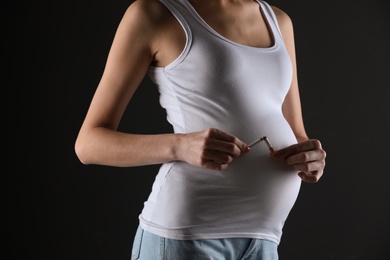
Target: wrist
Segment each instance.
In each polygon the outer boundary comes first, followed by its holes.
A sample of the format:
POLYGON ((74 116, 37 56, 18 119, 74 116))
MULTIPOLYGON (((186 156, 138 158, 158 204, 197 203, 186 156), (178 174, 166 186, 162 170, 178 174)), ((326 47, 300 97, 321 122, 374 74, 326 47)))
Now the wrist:
POLYGON ((182 160, 182 155, 181 157, 182 151, 181 153, 182 148, 181 148, 185 134, 173 134, 172 137, 173 137, 172 142, 171 149, 171 153, 170 151, 172 161, 175 161, 182 160))
POLYGON ((309 140, 309 137, 305 135, 306 136, 296 136, 296 138, 299 144, 300 143, 301 143, 305 141, 309 140))

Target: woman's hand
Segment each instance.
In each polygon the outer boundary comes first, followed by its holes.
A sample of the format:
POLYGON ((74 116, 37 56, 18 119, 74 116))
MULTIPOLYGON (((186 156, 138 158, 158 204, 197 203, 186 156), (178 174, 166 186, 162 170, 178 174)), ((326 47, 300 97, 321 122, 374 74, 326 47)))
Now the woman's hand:
POLYGON ((232 135, 217 129, 211 128, 206 130, 182 135, 178 144, 176 154, 179 159, 187 162, 192 165, 217 170, 223 170, 227 168, 228 164, 232 162, 234 158, 239 156, 243 153, 249 152, 249 148, 247 144, 232 135))
POLYGON ((320 179, 324 172, 326 153, 323 149, 319 140, 311 139, 306 141, 296 144, 290 146, 279 150, 272 154, 273 158, 285 160, 288 164, 293 166, 296 170, 300 171, 298 174, 303 181, 316 183, 320 179))

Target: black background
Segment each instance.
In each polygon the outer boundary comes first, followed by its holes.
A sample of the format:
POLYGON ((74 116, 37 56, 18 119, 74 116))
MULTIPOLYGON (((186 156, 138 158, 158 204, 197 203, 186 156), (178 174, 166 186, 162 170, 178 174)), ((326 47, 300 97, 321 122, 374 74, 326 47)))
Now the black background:
MULTIPOLYGON (((101 75, 116 28, 125 10, 132 1, 24 1, 4 2, 1 9, 2 59, 2 149, 2 184, 3 190, 1 259, 129 259, 133 236, 138 223, 138 216, 149 193, 158 165, 133 168, 118 168, 99 166, 84 166, 76 158, 73 147, 76 136, 101 75)), ((390 36, 390 10, 388 1, 334 1, 267 1, 289 13, 295 25, 298 71, 304 117, 308 134, 312 137, 320 139, 328 154, 325 174, 318 184, 304 183, 297 202, 286 223, 279 251, 281 260, 361 259, 374 260, 390 259, 390 225, 389 116, 390 36)), ((124 117, 119 130, 143 133, 158 133, 172 130, 165 120, 165 115, 158 105, 158 93, 146 77, 124 117)))

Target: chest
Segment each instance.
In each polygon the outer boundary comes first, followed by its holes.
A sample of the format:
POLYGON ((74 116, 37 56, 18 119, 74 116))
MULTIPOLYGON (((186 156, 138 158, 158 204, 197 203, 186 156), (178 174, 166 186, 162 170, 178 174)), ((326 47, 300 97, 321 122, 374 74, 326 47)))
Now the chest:
POLYGON ((266 48, 272 46, 274 42, 274 38, 266 17, 257 3, 253 1, 249 4, 243 5, 229 5, 225 6, 215 5, 205 5, 193 3, 192 7, 196 15, 198 15, 203 22, 205 26, 209 27, 217 33, 226 38, 234 42, 244 45, 255 47, 266 48))

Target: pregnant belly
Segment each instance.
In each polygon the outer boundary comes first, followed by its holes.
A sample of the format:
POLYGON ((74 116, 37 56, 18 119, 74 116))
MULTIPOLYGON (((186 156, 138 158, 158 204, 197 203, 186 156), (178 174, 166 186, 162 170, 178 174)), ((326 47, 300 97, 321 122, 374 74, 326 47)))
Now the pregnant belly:
MULTIPOLYGON (((253 147, 250 152, 234 160, 229 166, 227 170, 217 171, 205 169, 189 165, 184 162, 176 162, 159 172, 158 181, 153 187, 151 198, 148 203, 150 213, 146 218, 160 226, 177 229, 191 227, 217 225, 234 226, 238 225, 242 227, 246 225, 249 231, 253 227, 253 223, 261 223, 261 225, 273 228, 282 226, 297 198, 299 192, 301 181, 297 175, 297 171, 283 161, 272 159, 269 155, 269 150, 263 141, 253 147)), ((282 118, 277 119, 273 116, 272 120, 263 119, 258 125, 254 124, 251 128, 230 128, 238 136, 246 137, 248 143, 253 140, 267 134, 276 150, 296 143, 295 137, 286 121, 282 118)))

